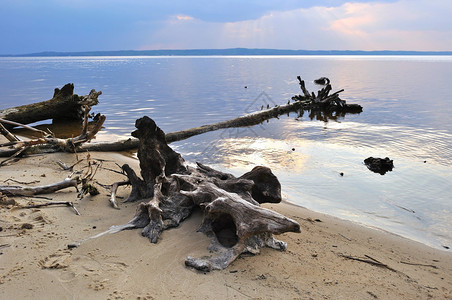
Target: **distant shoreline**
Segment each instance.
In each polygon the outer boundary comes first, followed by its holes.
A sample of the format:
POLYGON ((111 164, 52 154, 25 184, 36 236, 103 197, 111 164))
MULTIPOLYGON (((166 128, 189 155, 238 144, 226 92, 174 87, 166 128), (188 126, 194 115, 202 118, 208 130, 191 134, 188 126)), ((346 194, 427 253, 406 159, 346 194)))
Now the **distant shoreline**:
POLYGON ((176 50, 129 50, 107 51, 92 51, 70 52, 56 52, 50 51, 25 54, 8 54, 0 55, 0 57, 46 57, 91 56, 286 56, 303 55, 308 56, 319 55, 323 56, 344 55, 361 55, 366 56, 370 55, 387 56, 411 56, 416 55, 427 56, 437 56, 452 55, 452 51, 397 51, 389 50, 373 51, 351 50, 292 50, 268 49, 230 48, 232 49, 198 49, 176 50))

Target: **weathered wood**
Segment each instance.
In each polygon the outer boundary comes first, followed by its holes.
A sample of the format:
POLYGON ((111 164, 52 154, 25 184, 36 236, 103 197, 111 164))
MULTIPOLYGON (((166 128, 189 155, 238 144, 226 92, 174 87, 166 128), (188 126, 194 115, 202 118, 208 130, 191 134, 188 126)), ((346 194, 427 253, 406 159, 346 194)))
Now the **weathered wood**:
POLYGON ((130 181, 126 180, 128 181, 117 182, 113 183, 111 187, 111 191, 110 200, 109 200, 111 204, 115 209, 119 209, 119 207, 117 204, 116 197, 116 193, 119 186, 126 185, 130 184, 130 181))
POLYGON ((330 81, 330 79, 326 77, 321 77, 319 78, 314 80, 314 83, 321 85, 329 85, 330 81))
POLYGON ((198 259, 187 256, 186 265, 203 271, 225 268, 242 253, 247 252, 258 254, 260 248, 266 246, 281 250, 286 250, 286 243, 273 239, 273 234, 279 234, 290 231, 300 233, 300 227, 298 223, 275 212, 261 207, 259 203, 269 202, 276 203, 281 201, 281 185, 269 168, 258 167, 238 178, 230 174, 224 173, 198 163, 196 168, 185 165, 183 158, 168 146, 163 131, 147 116, 136 121, 137 130, 131 134, 139 139, 138 153, 142 179, 127 165, 122 166, 132 186, 131 194, 126 201, 144 201, 139 204, 135 215, 127 224, 113 227, 106 232, 111 233, 126 229, 142 228, 141 234, 149 239, 151 243, 156 243, 164 230, 177 226, 192 213, 197 206, 203 209, 205 214, 200 230, 212 239, 212 243, 209 249, 219 255, 209 258, 198 259))
POLYGON ((6 146, 10 147, 9 149, 0 151, 0 155, 6 153, 11 153, 10 157, 20 154, 34 154, 36 149, 40 154, 47 151, 51 152, 55 152, 62 149, 65 151, 72 152, 76 151, 77 147, 82 144, 91 140, 101 128, 106 119, 105 115, 100 115, 96 121, 90 129, 88 127, 88 115, 90 110, 90 106, 84 105, 84 118, 83 127, 80 135, 74 138, 64 139, 57 138, 50 134, 42 133, 47 135, 40 138, 26 141, 12 141, 8 143, 0 145, 1 148, 6 146))
POLYGON ((14 135, 9 132, 0 121, 0 132, 8 141, 13 142, 20 141, 20 139, 14 135))
MULTIPOLYGON (((331 88, 330 84, 320 90, 317 96, 311 95, 306 88, 303 80, 298 76, 299 83, 304 95, 296 95, 292 97, 293 102, 289 102, 286 104, 265 109, 263 108, 259 111, 241 116, 237 118, 229 120, 169 133, 166 134, 166 142, 170 143, 183 140, 196 135, 221 129, 253 126, 261 123, 267 120, 292 112, 299 112, 300 117, 306 109, 312 112, 311 119, 316 118, 320 120, 336 119, 345 116, 346 113, 358 113, 362 112, 362 107, 357 104, 348 104, 337 95, 344 90, 341 90, 329 95, 331 88)), ((134 150, 138 148, 139 142, 138 138, 132 138, 113 142, 87 143, 80 145, 76 148, 76 152, 97 151, 121 151, 134 150)), ((53 149, 47 145, 42 146, 35 146, 33 151, 37 152, 42 151, 42 153, 60 151, 57 149, 53 149)), ((0 149, 0 157, 10 156, 15 152, 8 149, 0 149)))
POLYGON ((37 204, 29 205, 25 206, 21 206, 18 208, 25 209, 36 208, 40 208, 50 206, 64 205, 72 208, 76 214, 77 215, 81 215, 80 213, 74 205, 73 202, 64 201, 60 202, 62 201, 58 202, 52 202, 37 204))
POLYGON ((362 107, 357 104, 347 104, 346 101, 339 98, 339 93, 343 92, 343 89, 337 91, 330 95, 329 94, 332 88, 329 79, 322 77, 321 84, 326 84, 326 87, 322 88, 317 94, 317 97, 314 93, 310 93, 306 88, 304 80, 302 80, 300 76, 297 76, 303 95, 296 95, 292 97, 292 100, 304 103, 302 108, 306 110, 328 112, 351 113, 358 113, 362 112, 362 107))
POLYGON ((22 127, 25 129, 30 130, 39 134, 39 136, 45 136, 49 134, 48 132, 45 132, 36 128, 23 124, 13 121, 8 120, 1 118, 0 119, 0 123, 8 125, 12 128, 15 127, 22 127))
MULTIPOLYGON (((185 130, 173 132, 166 134, 166 139, 167 143, 183 140, 196 135, 211 131, 228 128, 238 127, 253 126, 261 123, 269 119, 291 112, 296 111, 302 108, 302 103, 296 102, 284 105, 277 106, 254 113, 249 114, 227 121, 220 122, 213 124, 196 127, 185 130)), ((76 148, 76 152, 97 151, 119 151, 134 150, 138 148, 139 142, 138 138, 129 138, 129 139, 112 142, 104 142, 84 144, 76 148)), ((41 151, 44 153, 59 151, 58 149, 53 149, 48 145, 34 147, 34 153, 41 151)), ((8 149, 0 149, 0 157, 11 156, 14 152, 14 150, 8 149)))
MULTIPOLYGON (((67 84, 60 89, 56 88, 52 99, 46 101, 0 110, 0 118, 5 119, 23 124, 28 124, 49 119, 69 119, 82 120, 83 116, 83 105, 92 106, 98 104, 97 98, 103 92, 93 90, 87 95, 83 96, 79 96, 73 93, 74 85, 72 84, 67 84)), ((15 126, 7 123, 5 126, 8 129, 15 126)))
POLYGON ((14 186, 8 186, 0 185, 0 192, 5 195, 10 196, 29 196, 43 194, 49 194, 59 190, 64 189, 69 187, 73 187, 77 188, 78 182, 77 178, 72 179, 66 178, 65 180, 55 183, 43 186, 32 187, 14 186))

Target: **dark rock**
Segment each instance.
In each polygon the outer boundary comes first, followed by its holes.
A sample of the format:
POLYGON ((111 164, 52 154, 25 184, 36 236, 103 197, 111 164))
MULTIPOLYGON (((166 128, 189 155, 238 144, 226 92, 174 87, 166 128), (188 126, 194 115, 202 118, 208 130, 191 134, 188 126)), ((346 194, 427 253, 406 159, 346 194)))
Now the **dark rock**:
POLYGON ((383 159, 381 158, 376 158, 370 157, 366 159, 365 158, 364 162, 368 169, 372 171, 373 172, 383 175, 387 172, 392 171, 393 167, 394 169, 393 160, 391 160, 387 157, 383 159))

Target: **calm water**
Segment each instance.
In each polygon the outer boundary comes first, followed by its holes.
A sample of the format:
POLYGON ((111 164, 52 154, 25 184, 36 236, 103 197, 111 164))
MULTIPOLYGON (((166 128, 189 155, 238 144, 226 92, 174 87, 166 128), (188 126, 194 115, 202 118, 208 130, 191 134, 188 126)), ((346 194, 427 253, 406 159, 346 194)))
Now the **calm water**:
POLYGON ((92 110, 107 115, 105 126, 97 140, 110 140, 128 136, 134 128, 134 120, 144 115, 151 116, 164 131, 169 132, 229 119, 259 109, 262 105, 287 103, 291 96, 300 92, 296 76, 301 75, 310 91, 318 90, 311 80, 325 75, 332 80, 333 90, 346 89, 340 96, 350 103, 359 103, 365 108, 363 113, 329 121, 311 120, 308 113, 299 119, 295 113, 252 128, 222 130, 205 134, 172 144, 189 162, 199 161, 239 175, 257 165, 268 165, 281 181, 284 197, 290 201, 313 210, 326 213, 399 234, 438 248, 452 247, 452 174, 451 170, 452 148, 452 93, 449 85, 452 74, 452 57, 381 57, 360 56, 320 57, 80 57, 58 58, 0 58, 0 109, 51 98, 54 88, 73 81, 77 94, 87 94, 91 89, 102 90, 101 103, 92 110), (368 156, 392 158, 396 169, 383 176, 370 172, 362 163, 368 156))

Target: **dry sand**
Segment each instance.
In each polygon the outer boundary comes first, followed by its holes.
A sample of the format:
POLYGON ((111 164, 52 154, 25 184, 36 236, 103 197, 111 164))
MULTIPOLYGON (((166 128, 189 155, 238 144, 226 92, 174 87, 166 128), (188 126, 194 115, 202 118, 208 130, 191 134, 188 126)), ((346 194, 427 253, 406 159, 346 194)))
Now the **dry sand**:
MULTIPOLYGON (((198 272, 183 266, 186 255, 197 256, 208 255, 208 238, 196 231, 202 216, 198 211, 179 227, 164 232, 157 244, 152 244, 140 235, 140 230, 125 231, 85 241, 79 248, 68 249, 68 243, 82 240, 106 230, 111 226, 127 223, 134 215, 136 204, 120 204, 121 210, 110 208, 108 190, 99 188, 101 195, 79 199, 73 187, 48 195, 55 201, 73 201, 82 216, 77 216, 71 208, 63 206, 34 209, 12 209, 10 205, 2 205, 0 211, 0 299, 249 299, 452 299, 452 253, 431 248, 386 232, 368 228, 286 203, 266 206, 300 222, 302 232, 283 234, 277 237, 289 244, 286 252, 265 248, 260 255, 241 257, 224 270, 207 273, 198 272), (388 268, 344 257, 361 258, 367 261, 374 259, 388 266, 388 268)), ((0 168, 0 184, 18 185, 8 179, 34 183, 22 185, 35 186, 58 182, 70 173, 61 169, 55 162, 61 160, 69 165, 77 160, 74 154, 59 153, 29 157, 0 168)), ((95 178, 99 183, 108 184, 126 179, 121 175, 106 169, 119 170, 118 166, 126 162, 138 170, 138 161, 120 154, 112 153, 91 153, 91 159, 105 159, 95 178)), ((15 197, 18 204, 41 203, 49 200, 15 197)), ((119 187, 119 196, 126 197, 131 188, 119 187)), ((85 161, 74 168, 81 171, 86 165, 85 161)))

